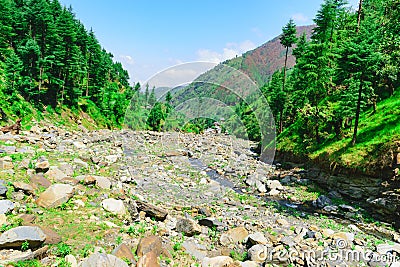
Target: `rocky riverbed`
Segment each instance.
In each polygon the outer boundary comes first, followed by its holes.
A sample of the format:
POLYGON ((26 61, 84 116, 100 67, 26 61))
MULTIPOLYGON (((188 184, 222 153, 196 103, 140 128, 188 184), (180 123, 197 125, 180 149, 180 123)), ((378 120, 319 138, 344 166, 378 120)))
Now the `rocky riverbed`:
POLYGON ((100 130, 90 132, 85 129, 67 130, 50 125, 40 125, 16 135, 9 133, 0 135, 0 265, 11 265, 20 260, 19 266, 256 266, 398 266, 394 261, 400 252, 400 239, 398 233, 383 223, 374 219, 355 203, 348 202, 336 191, 323 191, 309 181, 309 171, 295 165, 287 169, 261 163, 250 149, 253 144, 227 135, 141 132, 100 130))

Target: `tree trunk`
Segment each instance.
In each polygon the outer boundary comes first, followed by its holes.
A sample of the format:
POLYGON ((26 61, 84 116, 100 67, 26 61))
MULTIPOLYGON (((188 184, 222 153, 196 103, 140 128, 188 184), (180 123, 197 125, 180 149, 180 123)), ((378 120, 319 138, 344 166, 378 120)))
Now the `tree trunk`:
POLYGON ((352 141, 352 145, 354 146, 357 140, 357 132, 358 128, 359 120, 361 106, 362 88, 363 80, 364 79, 360 78, 360 83, 359 87, 358 96, 356 112, 355 122, 354 127, 354 131, 352 141))
POLYGON ((87 73, 87 81, 86 88, 86 92, 85 96, 88 97, 89 85, 89 70, 87 73))
POLYGON ((361 18, 362 10, 362 6, 363 0, 359 0, 358 16, 357 23, 357 28, 356 32, 358 33, 360 28, 361 18))
MULTIPOLYGON (((282 88, 283 94, 285 91, 285 87, 286 75, 287 61, 288 55, 288 51, 289 47, 286 47, 285 60, 283 72, 283 79, 282 88)), ((283 108, 284 108, 283 106, 280 112, 279 132, 282 133, 283 129, 283 108)))
POLYGON ((286 47, 285 60, 283 74, 283 83, 282 88, 283 92, 285 91, 285 87, 286 75, 287 61, 288 55, 288 51, 289 47, 286 47))

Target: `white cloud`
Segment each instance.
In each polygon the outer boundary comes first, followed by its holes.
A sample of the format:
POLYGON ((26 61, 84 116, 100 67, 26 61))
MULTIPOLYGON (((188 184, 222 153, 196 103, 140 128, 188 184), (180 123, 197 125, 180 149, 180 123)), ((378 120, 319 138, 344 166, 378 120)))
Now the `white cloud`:
POLYGON ((119 57, 122 63, 123 63, 127 65, 134 65, 135 62, 131 56, 127 55, 120 55, 119 57))
POLYGON ((292 18, 296 24, 306 23, 310 21, 310 19, 308 17, 301 13, 297 13, 292 15, 292 18))
POLYGON ((219 52, 207 49, 199 49, 197 52, 197 56, 199 61, 205 61, 218 63, 235 57, 255 48, 256 48, 256 45, 252 42, 248 40, 239 43, 227 43, 225 47, 223 48, 221 52, 219 52))

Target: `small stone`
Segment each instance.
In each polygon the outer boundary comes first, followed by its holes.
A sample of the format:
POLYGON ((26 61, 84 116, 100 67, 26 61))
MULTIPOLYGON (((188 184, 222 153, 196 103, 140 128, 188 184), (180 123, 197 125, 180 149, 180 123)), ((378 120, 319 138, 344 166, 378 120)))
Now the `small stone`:
POLYGON ((146 216, 153 218, 160 221, 166 220, 165 219, 168 214, 169 213, 165 210, 161 208, 146 202, 138 200, 136 200, 137 207, 138 211, 141 211, 145 212, 146 216))
POLYGON ((111 181, 106 177, 99 176, 95 176, 96 182, 96 186, 97 186, 102 189, 110 189, 111 187, 111 181))
POLYGON ((46 227, 40 226, 41 230, 42 230, 46 237, 44 243, 45 244, 56 244, 60 243, 62 239, 60 235, 58 235, 55 231, 51 229, 46 227))
POLYGON ((233 259, 228 256, 218 256, 213 258, 205 257, 202 261, 202 267, 227 267, 231 264, 233 263, 233 259))
POLYGON ((221 226, 223 225, 218 219, 214 218, 210 217, 212 218, 204 218, 199 220, 198 223, 199 225, 206 226, 210 228, 221 226))
POLYGON ((319 196, 315 202, 313 202, 314 205, 319 208, 325 208, 323 207, 328 206, 332 205, 332 203, 331 199, 324 195, 320 195, 322 196, 319 196))
POLYGON ((8 190, 7 186, 6 186, 2 184, 0 184, 0 196, 6 196, 6 194, 8 191, 8 190))
POLYGON ((37 217, 33 214, 21 214, 17 216, 22 219, 22 224, 24 225, 28 225, 32 223, 36 218, 37 217))
POLYGON ((276 223, 282 226, 288 226, 289 224, 287 220, 283 219, 278 219, 277 218, 276 223))
POLYGON ((212 214, 209 208, 200 208, 198 211, 199 214, 202 215, 206 216, 207 217, 211 217, 212 215, 212 214))
POLYGON ((0 200, 0 214, 6 214, 10 212, 14 209, 14 205, 15 206, 13 202, 9 200, 0 200))
POLYGON ((49 162, 46 158, 42 157, 40 158, 39 158, 35 166, 35 169, 37 173, 44 173, 48 171, 50 167, 50 163, 49 162))
POLYGON ((7 222, 7 216, 4 214, 0 214, 0 226, 6 225, 10 224, 7 222))
POLYGON ((85 149, 86 147, 86 146, 83 142, 79 141, 75 141, 74 143, 73 141, 73 145, 78 149, 85 149))
POLYGON ((14 168, 14 166, 12 160, 10 157, 2 157, 4 158, 0 158, 0 170, 9 170, 14 168), (10 159, 11 159, 11 160, 7 160, 10 159))
POLYGON ((269 180, 266 182, 266 186, 267 186, 269 190, 271 190, 275 189, 281 191, 284 189, 280 182, 277 180, 269 180))
POLYGON ((201 233, 201 227, 194 221, 190 219, 182 218, 178 220, 176 226, 176 231, 186 234, 184 235, 189 237, 201 233))
POLYGON ((100 267, 128 267, 128 264, 122 260, 113 255, 109 254, 101 253, 96 252, 98 253, 94 253, 87 258, 85 259, 81 262, 80 267, 95 267, 93 266, 100 267))
POLYGON ((118 159, 118 155, 109 155, 105 157, 106 161, 111 164, 115 163, 115 161, 116 163, 118 159))
POLYGON ((206 257, 207 251, 207 247, 204 246, 190 241, 187 241, 185 240, 182 245, 186 253, 192 256, 201 261, 202 260, 206 257))
POLYGON ((273 189, 269 191, 268 194, 270 196, 276 196, 280 194, 280 191, 276 189, 273 189))
POLYGON ((74 256, 70 254, 68 255, 66 255, 64 259, 65 259, 66 262, 70 264, 70 267, 78 267, 78 264, 76 259, 75 256, 74 256))
POLYGON ((160 265, 158 261, 158 258, 154 252, 150 252, 144 255, 138 260, 137 267, 159 267, 160 265))
POLYGON ((22 170, 26 170, 29 169, 30 160, 28 158, 24 158, 18 165, 18 169, 22 170))
POLYGON ((140 257, 150 252, 154 252, 157 258, 162 252, 162 242, 161 238, 157 236, 152 235, 140 239, 137 249, 136 254, 140 257))
POLYGON ((41 187, 47 188, 51 186, 51 182, 47 179, 44 177, 42 173, 38 173, 40 174, 35 174, 30 178, 30 182, 34 185, 39 186, 43 186, 41 187))
POLYGON ((126 209, 122 200, 118 200, 111 198, 107 199, 106 199, 101 202, 101 206, 107 211, 112 213, 113 214, 118 215, 122 215, 126 214, 126 209))
POLYGON ((14 182, 13 185, 15 189, 24 191, 26 193, 34 195, 35 193, 35 189, 37 189, 33 186, 29 184, 22 182, 14 182))
POLYGON ((134 263, 135 261, 135 257, 132 252, 131 249, 125 244, 123 243, 121 244, 113 250, 112 254, 117 257, 121 259, 127 259, 131 261, 131 263, 134 263))
POLYGON ((236 243, 244 241, 248 235, 248 231, 243 227, 235 227, 237 228, 230 229, 225 233, 222 234, 220 238, 220 243, 225 246, 226 246, 232 243, 236 243))
POLYGON ((85 185, 89 185, 94 184, 96 183, 96 179, 95 177, 90 175, 86 175, 83 180, 85 185))
POLYGON ((264 193, 268 191, 267 190, 265 184, 264 185, 261 181, 257 180, 255 181, 255 185, 257 189, 260 193, 264 193))
POLYGON ((248 251, 248 256, 250 260, 258 263, 262 263, 265 262, 269 255, 268 254, 268 249, 266 246, 259 244, 252 246, 248 251))
POLYGON ((54 181, 59 182, 68 176, 60 170, 61 169, 51 167, 53 168, 49 169, 45 174, 49 179, 54 181))
POLYGON ((255 232, 255 233, 248 235, 248 240, 247 242, 249 247, 259 244, 267 244, 271 242, 260 232, 255 232))
POLYGON ((75 158, 73 161, 73 163, 83 168, 87 168, 89 167, 88 163, 85 162, 78 158, 75 158))

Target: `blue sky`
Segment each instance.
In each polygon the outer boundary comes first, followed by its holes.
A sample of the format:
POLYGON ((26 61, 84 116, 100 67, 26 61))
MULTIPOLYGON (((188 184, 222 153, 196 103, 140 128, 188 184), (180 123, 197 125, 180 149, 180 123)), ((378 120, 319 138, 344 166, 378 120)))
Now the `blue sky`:
MULTIPOLYGON (((297 25, 310 25, 323 0, 203 0, 199 1, 191 0, 172 0, 168 1, 140 0, 61 0, 62 5, 71 6, 77 18, 81 20, 87 29, 93 29, 102 46, 114 55, 115 61, 120 61, 129 72, 132 82, 143 82, 158 72, 166 68, 183 62, 204 61, 219 62, 243 53, 259 46, 281 33, 281 28, 290 18, 294 19, 297 25)), ((351 4, 356 5, 357 0, 350 0, 351 4)))

